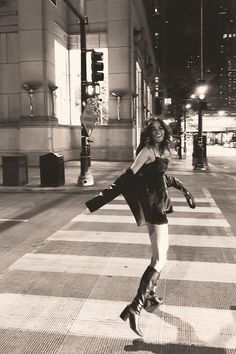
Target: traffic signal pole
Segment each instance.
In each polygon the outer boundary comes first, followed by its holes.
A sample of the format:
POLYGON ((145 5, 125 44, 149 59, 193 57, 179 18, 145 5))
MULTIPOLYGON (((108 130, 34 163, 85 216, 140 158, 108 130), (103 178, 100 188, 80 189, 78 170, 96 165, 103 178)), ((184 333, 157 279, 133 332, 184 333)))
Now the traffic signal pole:
MULTIPOLYGON (((81 168, 80 175, 78 178, 77 184, 80 186, 90 186, 94 184, 94 180, 89 168, 91 164, 90 149, 90 140, 85 128, 84 127, 82 121, 81 130, 81 145, 80 164, 81 168)), ((87 54, 86 47, 86 33, 85 26, 88 22, 84 20, 80 22, 80 33, 81 55, 81 114, 82 114, 86 105, 87 99, 86 87, 87 83, 87 73, 86 52, 87 54)))
MULTIPOLYGON (((86 91, 87 79, 87 73, 86 52, 87 54, 86 47, 86 32, 85 25, 88 23, 87 18, 81 15, 70 2, 69 0, 63 0, 76 17, 79 19, 80 29, 80 37, 81 59, 81 116, 83 112, 86 105, 87 99, 86 91)), ((78 177, 77 184, 81 186, 90 186, 94 184, 94 181, 91 173, 89 170, 89 166, 91 165, 90 150, 90 140, 88 135, 81 121, 81 143, 80 166, 80 176, 78 177)))

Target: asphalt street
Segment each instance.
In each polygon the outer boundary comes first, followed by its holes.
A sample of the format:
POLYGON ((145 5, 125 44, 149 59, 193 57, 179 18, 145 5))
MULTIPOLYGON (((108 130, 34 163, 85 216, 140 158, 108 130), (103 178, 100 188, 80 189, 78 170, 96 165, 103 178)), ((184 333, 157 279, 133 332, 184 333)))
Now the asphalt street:
POLYGON ((140 323, 144 338, 137 337, 119 317, 120 312, 135 294, 141 274, 149 263, 150 255, 149 241, 145 226, 138 229, 122 195, 92 215, 86 210, 84 202, 101 189, 109 185, 129 163, 92 162, 92 172, 96 182, 94 186, 81 188, 75 185, 79 171, 78 161, 66 162, 66 182, 64 186, 53 188, 40 188, 38 168, 30 168, 28 185, 20 187, 8 187, 0 185, 0 238, 1 242, 0 275, 0 354, 31 353, 38 354, 101 353, 182 353, 233 354, 236 350, 236 223, 235 219, 236 203, 236 169, 235 164, 236 150, 213 146, 208 149, 209 168, 208 172, 197 172, 192 169, 190 151, 186 159, 178 160, 174 154, 168 172, 182 180, 196 198, 197 208, 193 210, 188 207, 181 193, 175 190, 170 190, 175 212, 169 217, 170 247, 168 253, 168 260, 158 285, 158 294, 164 298, 164 304, 153 314, 142 311, 140 323))

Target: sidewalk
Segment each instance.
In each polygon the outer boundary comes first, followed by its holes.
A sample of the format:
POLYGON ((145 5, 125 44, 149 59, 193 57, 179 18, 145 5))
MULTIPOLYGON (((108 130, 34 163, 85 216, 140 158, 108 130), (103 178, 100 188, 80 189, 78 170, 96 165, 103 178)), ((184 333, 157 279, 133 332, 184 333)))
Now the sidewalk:
MULTIPOLYGON (((50 192, 57 191, 71 193, 83 193, 95 191, 107 186, 115 180, 123 170, 130 166, 131 162, 98 161, 91 161, 91 166, 90 170, 94 179, 94 185, 83 187, 77 185, 77 181, 80 174, 80 160, 76 161, 69 161, 65 162, 65 184, 58 187, 41 187, 40 182, 40 172, 39 167, 35 167, 29 166, 28 171, 28 184, 21 186, 3 186, 2 177, 2 167, 0 171, 0 192, 24 192, 28 191, 41 192, 50 192)), ((191 152, 188 154, 186 158, 179 160, 175 151, 173 151, 168 170, 173 171, 173 170, 178 171, 193 172, 191 152)))

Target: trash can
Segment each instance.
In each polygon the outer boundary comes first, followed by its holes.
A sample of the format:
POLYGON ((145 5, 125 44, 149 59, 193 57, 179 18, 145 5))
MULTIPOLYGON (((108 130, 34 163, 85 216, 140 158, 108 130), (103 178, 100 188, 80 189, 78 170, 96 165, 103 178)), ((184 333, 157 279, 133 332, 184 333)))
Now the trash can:
POLYGON ((28 183, 28 169, 27 156, 25 155, 17 155, 13 156, 2 156, 2 163, 3 181, 3 185, 6 186, 20 186, 24 185, 28 183))
POLYGON ((53 152, 43 155, 40 156, 40 174, 41 186, 44 187, 57 187, 65 184, 64 162, 64 158, 62 154, 54 153, 51 153, 53 152))
MULTIPOLYGON (((198 134, 195 134, 193 137, 193 147, 192 160, 192 164, 194 167, 199 159, 199 154, 201 153, 198 143, 198 134)), ((207 162, 206 139, 206 135, 203 135, 202 138, 202 147, 201 147, 203 150, 203 162, 204 166, 207 166, 207 162)))

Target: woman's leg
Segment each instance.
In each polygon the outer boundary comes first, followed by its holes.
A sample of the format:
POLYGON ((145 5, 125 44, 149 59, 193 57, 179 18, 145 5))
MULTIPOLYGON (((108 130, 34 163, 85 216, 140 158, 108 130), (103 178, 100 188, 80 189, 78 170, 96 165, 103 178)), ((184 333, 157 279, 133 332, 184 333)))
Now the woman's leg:
POLYGON ((159 273, 152 267, 148 266, 142 276, 140 282, 139 287, 137 291, 137 293, 132 302, 124 309, 120 315, 121 319, 125 321, 129 318, 130 327, 134 332, 140 336, 142 336, 142 333, 139 328, 139 319, 140 313, 142 309, 145 305, 146 301, 150 294, 150 292, 153 288, 155 284, 156 284, 159 277, 159 273))
POLYGON ((156 269, 156 271, 161 272, 161 271, 165 264, 167 259, 167 252, 169 247, 168 234, 168 224, 157 225, 155 224, 148 224, 148 230, 151 244, 152 254, 152 258, 150 266, 156 269))
POLYGON ((150 266, 154 268, 157 272, 158 276, 157 280, 150 292, 145 302, 144 307, 148 312, 152 312, 156 310, 163 302, 163 298, 158 298, 157 293, 157 283, 162 269, 165 264, 167 258, 168 244, 168 224, 161 225, 157 225, 149 224, 148 229, 151 243, 152 253, 152 258, 150 266))
MULTIPOLYGON (((138 290, 136 295, 131 304, 127 305, 120 315, 120 316, 124 321, 129 319, 130 324, 130 328, 138 335, 143 336, 139 328, 139 316, 141 311, 143 307, 147 308, 147 301, 151 293, 154 289, 156 285, 160 275, 160 271, 164 265, 167 257, 168 243, 168 225, 166 224, 164 225, 150 225, 148 226, 152 249, 152 260, 151 265, 147 267, 141 278, 138 290)), ((148 306, 153 309, 159 305, 160 303, 153 292, 151 303, 148 306)))

